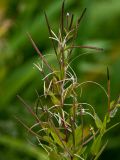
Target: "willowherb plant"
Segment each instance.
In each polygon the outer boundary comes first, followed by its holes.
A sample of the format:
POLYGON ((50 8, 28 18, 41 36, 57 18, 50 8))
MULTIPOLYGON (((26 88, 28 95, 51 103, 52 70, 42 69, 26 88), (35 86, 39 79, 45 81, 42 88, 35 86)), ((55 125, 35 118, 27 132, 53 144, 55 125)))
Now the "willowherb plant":
POLYGON ((39 55, 41 60, 41 64, 34 64, 38 69, 43 76, 44 86, 43 85, 44 92, 42 95, 38 95, 35 111, 19 96, 18 97, 23 103, 36 120, 36 123, 30 127, 25 124, 19 119, 17 118, 32 135, 35 136, 41 146, 48 154, 49 159, 54 160, 58 159, 61 160, 73 160, 82 159, 80 160, 92 159, 97 160, 106 146, 107 144, 107 140, 103 145, 102 139, 105 133, 112 128, 118 124, 118 123, 108 128, 107 125, 115 115, 120 104, 119 100, 111 103, 110 94, 110 84, 109 71, 107 67, 108 86, 107 92, 104 87, 98 83, 93 81, 87 81, 80 83, 78 81, 75 72, 71 66, 71 58, 72 52, 74 48, 83 48, 94 49, 100 51, 104 49, 95 47, 75 45, 75 40, 77 36, 79 26, 86 10, 85 8, 80 17, 74 24, 74 18, 73 14, 67 13, 65 18, 64 1, 62 5, 61 14, 60 27, 57 35, 53 32, 50 26, 46 13, 44 13, 50 36, 51 41, 55 52, 56 57, 57 67, 53 66, 54 65, 48 63, 45 56, 40 52, 35 43, 29 34, 27 34, 33 46, 39 55), (108 109, 102 121, 96 112, 95 108, 90 104, 81 101, 82 86, 88 83, 91 83, 101 88, 104 92, 107 97, 108 101, 108 109), (90 122, 87 120, 89 115, 90 122))

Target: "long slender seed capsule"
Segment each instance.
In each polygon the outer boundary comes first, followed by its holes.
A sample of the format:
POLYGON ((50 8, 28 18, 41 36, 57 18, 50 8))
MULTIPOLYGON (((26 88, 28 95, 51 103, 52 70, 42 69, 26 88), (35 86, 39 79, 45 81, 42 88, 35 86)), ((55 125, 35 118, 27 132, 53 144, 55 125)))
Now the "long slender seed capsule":
POLYGON ((69 26, 68 28, 69 22, 69 18, 70 14, 68 12, 66 15, 66 28, 68 32, 69 26))
POLYGON ((86 11, 86 8, 85 8, 82 13, 80 17, 77 21, 76 26, 76 30, 73 40, 74 41, 77 36, 78 32, 78 28, 83 17, 86 11))
POLYGON ((52 69, 46 60, 43 56, 42 54, 36 45, 29 33, 27 33, 28 37, 30 40, 34 48, 44 63, 52 72, 52 69))
MULTIPOLYGON (((86 11, 86 8, 85 8, 82 13, 80 17, 77 21, 75 27, 75 32, 73 36, 72 45, 70 46, 73 46, 78 33, 78 28, 81 21, 86 11)), ((73 50, 73 49, 72 47, 69 54, 71 55, 73 50)))
POLYGON ((108 94, 108 114, 110 111, 110 79, 109 70, 107 66, 107 82, 108 94))
POLYGON ((73 22, 74 15, 72 13, 71 18, 69 28, 69 30, 71 30, 73 22))
POLYGON ((93 49, 103 51, 105 50, 102 48, 91 46, 79 46, 81 45, 77 46, 74 45, 69 47, 66 49, 73 48, 79 48, 83 49, 81 48, 85 49, 83 48, 88 49, 93 49))
POLYGON ((17 98, 22 102, 29 112, 33 115, 37 122, 41 124, 41 122, 38 117, 34 112, 30 106, 18 95, 17 94, 17 98))
POLYGON ((14 116, 15 119, 22 124, 25 128, 26 129, 33 135, 39 138, 40 140, 50 143, 48 140, 43 137, 42 137, 32 130, 31 129, 31 128, 26 125, 23 121, 18 118, 19 117, 14 116))
POLYGON ((19 117, 14 116, 14 118, 22 124, 29 132, 38 137, 41 139, 38 134, 37 134, 28 127, 23 121, 18 118, 19 117))
MULTIPOLYGON (((44 14, 45 16, 46 22, 48 29, 50 37, 52 37, 51 29, 48 19, 46 12, 44 10, 44 14)), ((56 55, 57 57, 57 53, 56 48, 54 42, 54 41, 55 40, 51 39, 52 44, 56 55)))
POLYGON ((60 26, 61 30, 61 34, 63 35, 64 27, 64 6, 65 0, 63 0, 61 12, 61 22, 60 26))
POLYGON ((78 25, 79 25, 86 11, 86 8, 85 8, 82 13, 79 19, 78 20, 78 25))

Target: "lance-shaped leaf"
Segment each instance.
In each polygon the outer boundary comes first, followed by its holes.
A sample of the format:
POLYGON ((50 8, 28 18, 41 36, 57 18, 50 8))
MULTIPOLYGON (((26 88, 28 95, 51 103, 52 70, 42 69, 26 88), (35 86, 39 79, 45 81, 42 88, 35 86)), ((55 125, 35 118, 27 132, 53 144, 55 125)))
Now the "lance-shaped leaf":
POLYGON ((95 156, 99 153, 101 145, 101 141, 102 137, 101 134, 99 135, 98 136, 94 141, 91 148, 91 153, 95 156))
MULTIPOLYGON (((74 132, 76 133, 74 133, 75 135, 74 139, 75 137, 75 143, 76 147, 79 147, 75 149, 81 148, 80 147, 81 140, 82 134, 82 129, 81 125, 77 127, 74 132)), ((68 143, 68 147, 71 147, 73 143, 73 139, 72 134, 69 136, 68 143)))
MULTIPOLYGON (((63 145, 61 141, 56 133, 52 127, 50 127, 49 129, 49 133, 50 132, 55 144, 58 144, 62 149, 63 147, 63 145)), ((60 133, 59 134, 63 140, 64 138, 65 140, 65 135, 60 132, 59 131, 60 130, 56 130, 60 133)))
POLYGON ((47 94, 49 94, 54 105, 60 105, 61 104, 59 99, 55 96, 53 92, 49 91, 49 93, 47 94))
POLYGON ((94 113, 94 117, 96 125, 98 129, 101 129, 103 125, 102 122, 96 113, 94 113))
POLYGON ((72 141, 73 147, 75 150, 75 126, 74 121, 72 116, 70 119, 71 124, 72 136, 72 141))
POLYGON ((100 156, 104 150, 108 143, 108 140, 102 147, 98 153, 97 154, 95 158, 93 159, 96 160, 100 157, 100 156))
POLYGON ((58 152, 53 151, 49 153, 49 160, 62 160, 62 158, 58 153, 58 152))
POLYGON ((59 133, 58 129, 56 128, 52 120, 53 119, 49 119, 49 120, 48 124, 49 122, 51 129, 52 127, 54 131, 61 142, 64 149, 70 156, 72 156, 69 150, 69 147, 68 149, 64 141, 59 133))
POLYGON ((107 132, 120 124, 120 122, 117 123, 108 128, 105 133, 107 133, 107 132))

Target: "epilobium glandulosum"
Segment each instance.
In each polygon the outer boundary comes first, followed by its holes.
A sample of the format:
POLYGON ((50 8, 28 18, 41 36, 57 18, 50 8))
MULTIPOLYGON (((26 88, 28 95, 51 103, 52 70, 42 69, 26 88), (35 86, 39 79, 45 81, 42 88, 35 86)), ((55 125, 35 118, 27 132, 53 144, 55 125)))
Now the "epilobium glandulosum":
POLYGON ((100 51, 104 49, 90 46, 75 45, 75 41, 77 37, 79 27, 82 19, 87 9, 84 9, 80 17, 74 23, 74 15, 69 13, 65 14, 64 5, 63 1, 61 12, 60 24, 59 29, 57 34, 51 29, 46 12, 44 12, 47 26, 49 33, 49 38, 53 47, 55 53, 57 66, 53 66, 53 64, 49 64, 44 55, 40 51, 33 40, 28 32, 28 36, 34 48, 38 54, 41 60, 39 64, 33 64, 40 72, 43 77, 43 82, 44 82, 42 95, 37 94, 38 96, 35 108, 30 107, 19 95, 18 97, 34 118, 36 122, 30 128, 21 120, 17 118, 20 123, 38 140, 38 144, 47 152, 49 160, 75 160, 79 159, 84 160, 88 160, 92 159, 97 160, 106 146, 108 141, 103 142, 103 137, 106 132, 117 125, 118 123, 108 128, 108 124, 115 115, 117 111, 120 106, 120 98, 115 102, 111 102, 110 95, 110 83, 109 70, 107 67, 107 90, 100 84, 94 81, 87 81, 80 83, 78 82, 76 74, 74 70, 71 66, 71 62, 75 60, 70 58, 73 57, 73 52, 74 48, 85 48, 100 51), (101 120, 96 112, 96 109, 90 104, 86 102, 82 102, 80 98, 82 94, 82 86, 91 83, 101 88, 106 97, 108 101, 108 108, 105 115, 103 119, 101 120), (90 121, 87 121, 89 116, 90 121))

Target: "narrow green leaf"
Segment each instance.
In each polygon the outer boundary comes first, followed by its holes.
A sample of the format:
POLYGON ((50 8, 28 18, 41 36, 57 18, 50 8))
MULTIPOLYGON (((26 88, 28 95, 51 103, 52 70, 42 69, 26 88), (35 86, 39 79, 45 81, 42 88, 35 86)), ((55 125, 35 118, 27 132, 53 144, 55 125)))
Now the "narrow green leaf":
POLYGON ((108 143, 108 140, 103 146, 97 155, 94 159, 95 160, 97 160, 100 156, 104 150, 108 143))
POLYGON ((104 118, 104 120, 102 126, 101 131, 100 131, 102 135, 104 134, 106 130, 106 126, 109 120, 109 118, 108 113, 107 113, 104 118))
POLYGON ((61 157, 57 152, 53 151, 49 153, 49 160, 61 160, 61 157))
POLYGON ((53 92, 49 91, 49 94, 54 105, 60 105, 60 100, 55 96, 53 92))
POLYGON ((115 127, 120 124, 120 122, 117 123, 108 128, 106 131, 107 132, 115 127))
POLYGON ((95 122, 98 129, 101 129, 103 125, 102 122, 96 113, 95 112, 94 119, 95 117, 95 122))
POLYGON ((48 122, 50 126, 50 128, 52 128, 54 132, 58 137, 61 142, 64 149, 69 155, 70 157, 71 155, 71 154, 68 147, 67 148, 66 144, 59 133, 59 131, 55 126, 52 120, 53 119, 49 119, 49 122, 48 122))
POLYGON ((78 126, 75 130, 75 140, 77 146, 79 143, 80 143, 82 135, 82 126, 78 126))
POLYGON ((103 136, 99 135, 98 136, 94 141, 91 148, 91 152, 93 155, 97 155, 99 152, 101 145, 101 141, 102 137, 103 136))
MULTIPOLYGON (((63 145, 58 136, 52 129, 49 129, 51 134, 53 138, 55 143, 58 144, 62 149, 63 147, 63 145)), ((59 134, 60 134, 60 133, 59 132, 59 134)))

